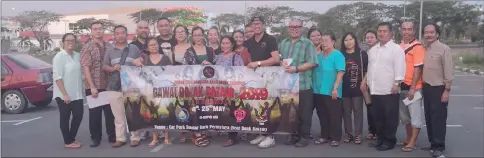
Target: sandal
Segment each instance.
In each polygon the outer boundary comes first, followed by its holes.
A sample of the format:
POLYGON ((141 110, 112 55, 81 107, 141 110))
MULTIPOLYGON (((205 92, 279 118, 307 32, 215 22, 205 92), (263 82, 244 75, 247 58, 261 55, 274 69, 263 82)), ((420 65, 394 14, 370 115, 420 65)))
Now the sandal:
POLYGON ((236 140, 229 139, 224 145, 223 143, 223 147, 227 147, 232 146, 238 143, 236 140))
POLYGON ((198 147, 205 147, 209 145, 210 143, 211 142, 207 139, 208 138, 202 135, 198 135, 200 136, 194 136, 194 138, 193 143, 198 147))
POLYGON ((401 149, 403 153, 404 152, 411 152, 417 149, 415 146, 410 147, 406 146, 401 149))
POLYGON ((164 142, 165 145, 171 145, 172 143, 169 139, 165 139, 164 142))
POLYGON ((151 148, 153 148, 157 146, 159 142, 157 141, 153 141, 149 144, 147 145, 151 148))
POLYGON ((401 141, 395 144, 398 146, 405 146, 409 144, 403 141, 401 141))
POLYGON ((314 143, 318 145, 327 143, 330 141, 323 138, 320 138, 316 140, 315 141, 314 143))
POLYGON ((354 143, 357 144, 361 144, 361 137, 362 136, 358 135, 354 137, 354 143))
POLYGON ((82 146, 82 143, 81 143, 77 141, 72 142, 75 143, 81 146, 82 146))
POLYGON ((187 142, 187 138, 186 137, 182 137, 181 139, 180 137, 180 143, 186 143, 187 142))
POLYGON ((371 133, 369 133, 366 137, 367 140, 369 140, 373 139, 373 137, 377 136, 371 133))
POLYGON ((68 144, 64 145, 64 148, 69 148, 74 149, 79 148, 82 146, 76 143, 70 143, 72 144, 68 144))
POLYGON ((349 134, 346 136, 345 137, 343 140, 343 142, 348 143, 349 143, 349 142, 354 140, 353 136, 350 134, 349 134))
POLYGON ((337 141, 332 141, 330 145, 330 146, 335 147, 339 146, 339 142, 337 141))

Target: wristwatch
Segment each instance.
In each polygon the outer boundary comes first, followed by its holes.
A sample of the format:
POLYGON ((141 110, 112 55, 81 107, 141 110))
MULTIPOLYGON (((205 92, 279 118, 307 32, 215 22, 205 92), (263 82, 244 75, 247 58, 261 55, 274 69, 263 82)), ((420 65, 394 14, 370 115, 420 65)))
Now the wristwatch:
POLYGON ((445 92, 446 91, 450 92, 451 90, 451 88, 445 88, 445 92))
POLYGON ((258 66, 261 66, 262 62, 261 64, 261 61, 259 61, 257 62, 258 66))

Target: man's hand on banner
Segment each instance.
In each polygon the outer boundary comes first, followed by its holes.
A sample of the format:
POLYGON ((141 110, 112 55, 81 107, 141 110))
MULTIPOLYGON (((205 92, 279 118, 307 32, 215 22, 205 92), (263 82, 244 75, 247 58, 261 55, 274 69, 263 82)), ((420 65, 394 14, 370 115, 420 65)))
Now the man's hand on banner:
POLYGON ((285 68, 285 72, 290 73, 291 73, 291 74, 296 72, 296 67, 292 66, 289 66, 285 68))
POLYGON ((251 62, 246 66, 249 68, 254 69, 258 67, 258 66, 257 62, 251 62))
POLYGON ((113 66, 114 70, 116 71, 120 71, 120 67, 121 68, 119 64, 117 64, 113 66))
POLYGON ((206 60, 204 60, 204 62, 203 60, 201 64, 204 65, 212 65, 212 63, 211 63, 206 60))
POLYGON ((134 65, 139 67, 142 66, 143 66, 143 59, 141 58, 139 58, 132 61, 133 66, 134 65))

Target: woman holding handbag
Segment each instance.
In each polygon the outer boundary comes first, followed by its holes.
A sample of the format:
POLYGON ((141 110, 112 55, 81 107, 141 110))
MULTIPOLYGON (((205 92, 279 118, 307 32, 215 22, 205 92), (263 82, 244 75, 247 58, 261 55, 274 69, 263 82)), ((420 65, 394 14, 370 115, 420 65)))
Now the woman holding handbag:
POLYGON ((363 94, 360 88, 363 78, 363 77, 366 72, 368 63, 368 58, 367 53, 360 49, 355 33, 349 32, 342 37, 341 43, 341 50, 345 57, 346 65, 346 72, 343 77, 343 115, 345 134, 346 134, 343 140, 346 144, 353 140, 355 144, 361 144, 361 136, 363 128, 363 94), (354 119, 352 121, 352 114, 354 119), (354 124, 354 131, 353 128, 353 122, 354 124))

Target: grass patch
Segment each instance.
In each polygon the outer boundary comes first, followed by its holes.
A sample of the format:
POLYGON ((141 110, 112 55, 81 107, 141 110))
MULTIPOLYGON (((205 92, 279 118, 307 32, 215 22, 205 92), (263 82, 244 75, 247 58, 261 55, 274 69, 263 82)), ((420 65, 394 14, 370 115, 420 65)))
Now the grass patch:
POLYGON ((459 58, 459 56, 454 56, 453 59, 455 65, 457 66, 469 68, 479 70, 484 71, 484 57, 481 55, 462 54, 459 58))

